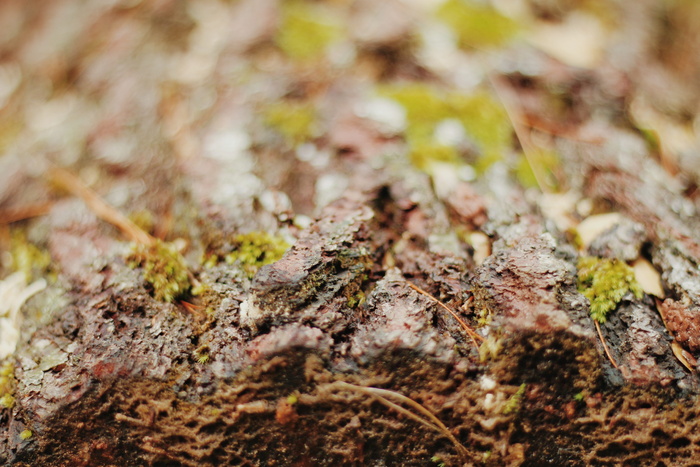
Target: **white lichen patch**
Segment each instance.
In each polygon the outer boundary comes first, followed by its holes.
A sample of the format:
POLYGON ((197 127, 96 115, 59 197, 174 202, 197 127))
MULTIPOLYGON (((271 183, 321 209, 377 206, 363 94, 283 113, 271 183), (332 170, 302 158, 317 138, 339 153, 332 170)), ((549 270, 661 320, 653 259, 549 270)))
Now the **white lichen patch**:
POLYGON ((25 273, 17 272, 0 281, 0 360, 13 353, 19 340, 22 317, 20 310, 23 304, 31 297, 42 290, 46 287, 46 280, 40 279, 27 286, 25 273))

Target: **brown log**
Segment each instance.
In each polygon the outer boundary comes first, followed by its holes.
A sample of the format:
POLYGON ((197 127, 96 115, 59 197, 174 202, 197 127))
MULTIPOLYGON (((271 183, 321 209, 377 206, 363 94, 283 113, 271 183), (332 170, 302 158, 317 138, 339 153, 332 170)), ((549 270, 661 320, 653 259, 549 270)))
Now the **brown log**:
MULTIPOLYGON (((413 82, 451 91, 480 57, 472 51, 459 51, 453 71, 441 71, 416 52, 420 15, 397 2, 310 2, 323 13, 337 8, 352 26, 353 67, 343 66, 344 54, 308 62, 287 60, 280 45, 281 1, 197 2, 146 0, 139 2, 0 2, 0 31, 13 25, 13 37, 0 36, 2 85, 21 75, 0 115, 0 197, 0 287, 19 266, 12 246, 19 237, 51 254, 51 266, 29 268, 27 281, 47 279, 48 287, 17 286, 4 302, 23 298, 21 335, 14 351, 4 360, 0 402, 0 464, 22 466, 414 465, 695 465, 700 457, 700 419, 698 413, 700 337, 700 229, 697 178, 688 159, 655 151, 624 116, 629 101, 657 86, 637 76, 656 36, 641 33, 622 17, 617 47, 631 37, 629 61, 617 64, 613 54, 596 70, 570 67, 530 49, 526 67, 519 48, 504 51, 491 75, 505 101, 535 178, 544 191, 569 190, 581 207, 565 212, 571 225, 594 213, 615 212, 623 219, 585 248, 545 208, 541 189, 525 188, 515 175, 517 143, 476 177, 412 166, 408 138, 355 110, 370 94, 367 83, 413 82), (664 296, 625 294, 604 323, 593 323, 589 300, 578 289, 577 262, 586 254, 627 262, 647 258, 659 272, 664 296), (185 258, 191 287, 171 302, 157 300, 144 263, 133 260, 124 236, 148 246, 167 240, 185 258), (265 121, 266 104, 285 102, 300 115, 309 102, 320 116, 301 143, 265 121), (248 261, 237 257, 244 234, 275 235, 291 243, 284 255, 261 267, 263 252, 248 261), (560 156, 560 167, 534 167, 543 140, 560 156), (393 19, 378 29, 358 27, 388 11, 393 19), (74 17, 75 30, 62 24, 74 17), (14 115, 31 115, 17 124, 14 115)), ((683 114, 694 101, 654 95, 658 113, 683 114)), ((666 16, 655 13, 653 1, 643 1, 633 14, 659 30, 666 16)), ((481 148, 472 141, 463 141, 459 156, 472 165, 481 148)), ((649 67, 671 73, 662 58, 655 57, 649 67)), ((681 46, 674 44, 672 66, 680 69, 681 46)), ((690 82, 681 95, 700 95, 690 82)))

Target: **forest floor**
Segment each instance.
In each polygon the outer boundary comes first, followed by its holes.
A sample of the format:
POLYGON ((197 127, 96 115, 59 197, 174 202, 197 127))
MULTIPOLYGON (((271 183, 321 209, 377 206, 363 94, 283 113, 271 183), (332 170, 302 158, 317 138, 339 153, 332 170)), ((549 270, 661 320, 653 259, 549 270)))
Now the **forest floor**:
POLYGON ((37 1, 0 1, 0 463, 5 465, 88 466, 193 465, 699 465, 700 242, 700 3, 693 0, 492 0, 211 0, 37 1))

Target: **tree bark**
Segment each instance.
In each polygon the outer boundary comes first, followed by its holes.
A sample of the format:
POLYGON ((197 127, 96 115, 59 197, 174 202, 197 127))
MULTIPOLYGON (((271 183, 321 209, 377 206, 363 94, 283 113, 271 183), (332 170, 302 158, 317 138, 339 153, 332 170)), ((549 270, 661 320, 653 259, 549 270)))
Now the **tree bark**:
MULTIPOLYGON (((17 133, 0 163, 7 181, 0 190, 0 220, 15 229, 20 218, 25 238, 51 252, 50 284, 23 302, 21 336, 10 357, 12 405, 0 409, 0 461, 7 465, 134 465, 692 465, 700 456, 697 359, 700 355, 700 226, 692 172, 673 173, 638 133, 610 118, 604 126, 590 123, 597 111, 622 112, 623 97, 600 104, 610 81, 631 79, 635 69, 579 70, 538 55, 539 71, 526 79, 522 70, 493 72, 520 101, 517 115, 554 127, 541 107, 551 83, 566 89, 581 105, 564 113, 558 130, 547 138, 561 158, 554 174, 579 206, 555 215, 546 201, 571 199, 524 188, 503 159, 471 181, 443 172, 424 173, 409 163, 400 139, 353 113, 353 103, 363 92, 362 78, 328 65, 279 65, 271 38, 279 12, 275 2, 241 1, 212 13, 172 1, 105 7, 46 1, 44 12, 9 1, 0 8, 22 25, 16 39, 2 45, 22 73, 26 88, 13 95, 13 109, 31 109, 42 81, 53 85, 52 97, 40 105, 43 117, 61 121, 41 129, 42 118, 17 133), (79 198, 59 194, 46 177, 53 164, 70 168, 119 211, 132 214, 147 210, 156 218, 148 233, 168 241, 182 239, 190 276, 201 289, 170 303, 156 300, 144 264, 130 264, 131 246, 79 198), (663 296, 626 294, 598 332, 577 282, 577 261, 587 255, 630 261, 646 258, 660 274, 663 296), (257 117, 256 86, 271 100, 299 95, 324 109, 324 128, 302 147, 270 133, 257 117), (262 232, 287 238, 293 244, 280 259, 253 270, 242 259, 227 261, 241 233, 262 232), (622 215, 589 246, 580 246, 565 225, 604 211, 622 215), (229 22, 220 44, 195 43, 224 11, 229 22), (79 14, 79 30, 68 33, 49 19, 79 14), (254 84, 244 80, 237 59, 256 64, 254 84), (129 68, 118 80, 109 75, 123 59, 129 68), (96 54, 80 39, 94 35, 96 54), (197 77, 195 58, 206 78, 197 77)), ((395 33, 358 40, 358 62, 370 67, 373 79, 437 80, 442 77, 412 56, 403 35, 413 22, 396 20, 395 33)), ((1 270, 7 282, 9 263, 1 270)))

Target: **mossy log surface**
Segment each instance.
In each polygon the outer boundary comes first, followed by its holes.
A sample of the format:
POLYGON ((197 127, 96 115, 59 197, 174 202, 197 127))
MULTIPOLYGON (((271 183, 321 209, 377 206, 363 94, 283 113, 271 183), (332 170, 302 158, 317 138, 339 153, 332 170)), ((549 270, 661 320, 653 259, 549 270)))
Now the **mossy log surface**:
MULTIPOLYGON (((465 118, 474 134, 447 150, 429 139, 437 124, 449 129, 466 110, 453 103, 449 114, 426 118, 418 104, 400 131, 356 108, 369 101, 367 83, 454 91, 457 65, 493 63, 479 53, 461 52, 447 71, 422 57, 411 37, 419 21, 398 2, 286 2, 250 0, 231 2, 88 2, 42 1, 45 10, 10 1, 0 4, 0 25, 9 17, 18 25, 15 38, 0 38, 8 63, 0 77, 10 83, 15 64, 24 84, 14 87, 0 116, 0 244, 9 251, 0 265, 4 285, 13 270, 22 270, 37 287, 21 306, 21 332, 0 389, 0 463, 15 466, 424 465, 577 465, 700 466, 700 271, 699 171, 690 156, 672 161, 625 117, 625 101, 656 88, 637 74, 646 53, 617 64, 613 52, 598 69, 567 66, 532 49, 504 49, 493 53, 501 64, 481 78, 503 92, 461 103, 497 105, 519 95, 520 116, 546 129, 537 135, 557 158, 556 167, 543 167, 531 153, 530 172, 542 185, 534 189, 517 173, 528 159, 520 153, 502 107, 488 114, 493 126, 478 132, 480 109, 465 118), (72 170, 101 197, 187 261, 174 292, 161 296, 144 273, 145 257, 130 262, 134 250, 120 231, 104 221, 82 200, 59 191, 48 176, 56 165, 72 170), (627 291, 597 330, 587 298, 579 291, 577 264, 582 256, 649 262, 658 273, 660 293, 627 291), (388 18, 382 27, 349 34, 356 54, 317 56, 307 37, 289 44, 278 29, 303 20, 301 31, 312 29, 315 17, 338 10, 352 27, 378 15, 388 18), (584 245, 575 227, 597 213, 616 213, 620 219, 584 245), (50 255, 51 262, 20 265, 17 241, 50 255), (410 138, 420 137, 423 150, 419 164, 410 138), (306 108, 301 122, 284 113, 286 109, 306 108), (68 33, 58 19, 71 17, 79 27, 68 33), (33 121, 13 117, 20 112, 36 114, 33 121)), ((616 45, 646 52, 656 36, 640 36, 631 20, 661 29, 651 1, 642 1, 628 20, 622 12, 616 45)), ((690 113, 700 91, 690 82, 660 107, 690 113)), ((316 37, 336 37, 330 20, 316 37)))

